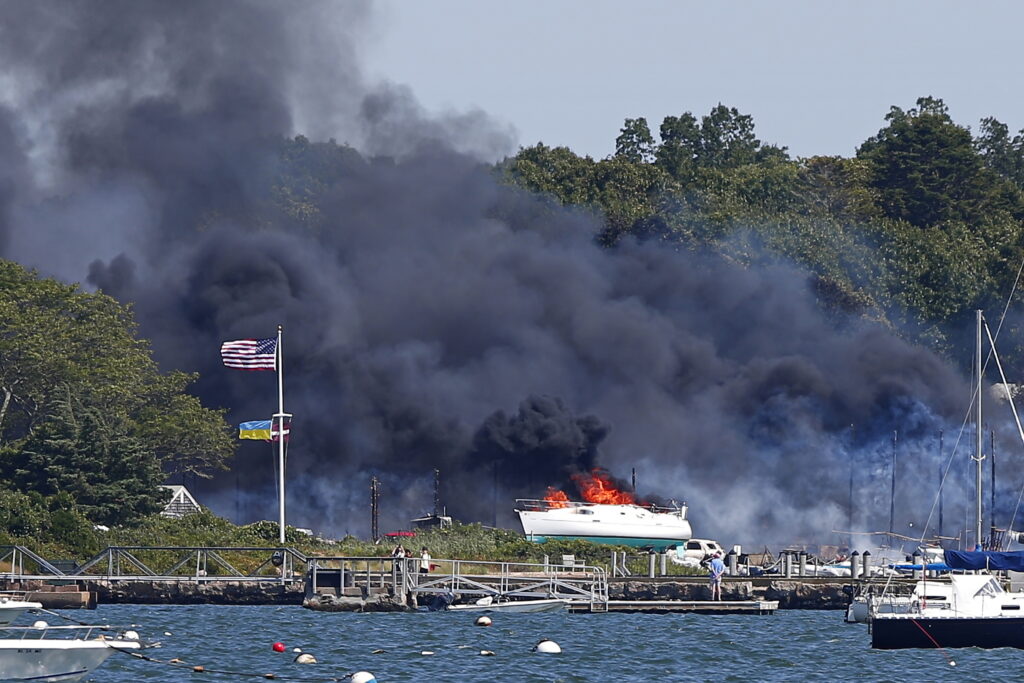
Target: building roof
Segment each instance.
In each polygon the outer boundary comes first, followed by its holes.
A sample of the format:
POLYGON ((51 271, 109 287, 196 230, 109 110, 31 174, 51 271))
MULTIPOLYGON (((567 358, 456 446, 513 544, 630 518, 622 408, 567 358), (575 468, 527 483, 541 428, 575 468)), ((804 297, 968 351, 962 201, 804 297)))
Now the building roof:
POLYGON ((187 515, 196 513, 200 511, 200 506, 190 492, 182 485, 165 485, 161 487, 168 489, 172 492, 171 498, 163 510, 160 514, 165 516, 179 518, 187 515))

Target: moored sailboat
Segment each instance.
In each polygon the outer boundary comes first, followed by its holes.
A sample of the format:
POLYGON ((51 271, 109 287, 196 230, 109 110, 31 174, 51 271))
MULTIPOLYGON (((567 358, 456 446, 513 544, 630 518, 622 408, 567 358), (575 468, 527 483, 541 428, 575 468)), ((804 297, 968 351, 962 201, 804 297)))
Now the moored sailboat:
MULTIPOLYGON (((978 574, 953 574, 944 580, 923 580, 918 582, 905 609, 874 613, 869 620, 872 647, 879 649, 972 647, 987 648, 1011 647, 1024 649, 1024 593, 1006 593, 998 578, 988 573, 978 574)), ((1024 571, 1024 552, 948 551, 944 553, 945 562, 951 570, 976 571, 1024 571)), ((982 379, 982 332, 986 329, 982 312, 977 310, 977 341, 975 362, 976 392, 975 396, 976 444, 976 539, 982 538, 982 379)), ((998 367, 999 363, 993 343, 991 350, 998 367)), ((1016 419, 1017 415, 1010 396, 1010 405, 1016 419)))

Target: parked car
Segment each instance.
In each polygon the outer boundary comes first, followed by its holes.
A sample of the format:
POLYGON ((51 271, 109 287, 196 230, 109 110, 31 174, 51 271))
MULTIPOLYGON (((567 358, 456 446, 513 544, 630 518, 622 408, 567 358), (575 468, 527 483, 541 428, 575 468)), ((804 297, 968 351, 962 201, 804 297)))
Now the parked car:
POLYGON ((695 560, 699 563, 709 559, 716 553, 721 553, 722 558, 725 559, 725 551, 717 541, 706 539, 691 539, 676 548, 676 554, 678 558, 695 560))

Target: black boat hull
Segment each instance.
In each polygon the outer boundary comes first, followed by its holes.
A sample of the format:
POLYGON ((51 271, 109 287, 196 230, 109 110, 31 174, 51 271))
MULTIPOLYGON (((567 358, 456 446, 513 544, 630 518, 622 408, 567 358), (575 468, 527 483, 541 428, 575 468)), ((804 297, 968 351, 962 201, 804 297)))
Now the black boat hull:
POLYGON ((901 617, 897 618, 875 618, 870 623, 872 647, 878 649, 931 648, 960 648, 964 647, 995 648, 1007 647, 1024 648, 1024 617, 958 618, 901 617))

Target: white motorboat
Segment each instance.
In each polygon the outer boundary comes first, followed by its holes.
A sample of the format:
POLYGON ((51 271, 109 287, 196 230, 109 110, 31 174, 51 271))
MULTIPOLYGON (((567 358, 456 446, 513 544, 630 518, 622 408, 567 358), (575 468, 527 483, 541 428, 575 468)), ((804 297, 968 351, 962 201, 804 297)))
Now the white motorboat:
POLYGON ((580 539, 600 543, 648 548, 660 551, 686 542, 692 535, 690 524, 686 517, 686 505, 672 507, 644 506, 633 504, 608 504, 554 500, 536 500, 518 499, 516 509, 527 538, 538 543, 550 539, 580 539))
POLYGON ((556 611, 568 609, 570 601, 565 599, 547 599, 523 600, 495 601, 490 595, 469 604, 453 605, 447 606, 447 611, 496 612, 519 613, 527 613, 556 611))
POLYGON ((119 650, 128 651, 141 649, 142 645, 136 634, 106 636, 102 634, 106 627, 90 626, 52 626, 42 621, 33 626, 4 628, 0 643, 0 681, 30 681, 48 683, 70 683, 83 679, 119 650))
POLYGON ((0 595, 0 627, 5 627, 11 624, 21 615, 27 611, 42 609, 42 604, 37 602, 23 600, 9 595, 0 595))

